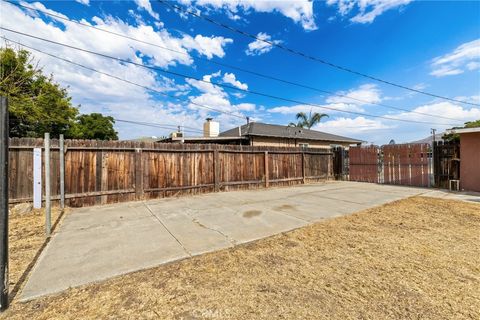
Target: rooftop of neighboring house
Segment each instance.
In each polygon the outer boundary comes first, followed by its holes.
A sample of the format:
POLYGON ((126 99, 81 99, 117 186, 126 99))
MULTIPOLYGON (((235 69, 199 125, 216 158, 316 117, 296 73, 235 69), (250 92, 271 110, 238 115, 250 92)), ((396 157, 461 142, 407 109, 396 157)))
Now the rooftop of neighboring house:
POLYGON ((141 137, 133 139, 128 140, 130 141, 141 142, 156 142, 164 138, 160 137, 154 136, 149 136, 151 137, 141 137))
POLYGON ((323 141, 357 144, 364 142, 362 140, 336 135, 319 131, 297 127, 293 127, 282 125, 269 124, 256 122, 251 122, 251 123, 225 131, 220 133, 220 137, 236 137, 243 136, 241 137, 252 136, 273 137, 282 138, 301 139, 323 141))
MULTIPOLYGON (((431 135, 427 137, 419 140, 410 142, 411 143, 417 144, 418 143, 427 143, 431 145, 433 141, 433 136, 431 135)), ((447 133, 445 132, 441 132, 443 133, 439 133, 435 134, 435 141, 443 141, 443 136, 447 133)))
POLYGON ((475 133, 480 132, 480 127, 475 127, 471 128, 467 128, 453 129, 447 130, 448 133, 465 134, 463 133, 475 133))

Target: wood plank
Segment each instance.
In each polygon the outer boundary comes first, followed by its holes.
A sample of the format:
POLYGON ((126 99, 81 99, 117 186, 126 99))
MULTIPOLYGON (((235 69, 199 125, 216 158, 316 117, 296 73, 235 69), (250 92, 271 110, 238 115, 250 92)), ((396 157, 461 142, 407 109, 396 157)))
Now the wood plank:
POLYGON ((136 196, 136 200, 139 200, 143 199, 144 193, 143 175, 142 156, 142 150, 138 148, 135 154, 135 184, 136 196))
POLYGON ((220 190, 220 165, 219 152, 220 151, 216 150, 214 152, 213 162, 214 182, 214 188, 215 192, 219 192, 220 190))
POLYGON ((264 170, 265 188, 268 188, 269 186, 269 156, 268 151, 265 151, 264 154, 264 170))

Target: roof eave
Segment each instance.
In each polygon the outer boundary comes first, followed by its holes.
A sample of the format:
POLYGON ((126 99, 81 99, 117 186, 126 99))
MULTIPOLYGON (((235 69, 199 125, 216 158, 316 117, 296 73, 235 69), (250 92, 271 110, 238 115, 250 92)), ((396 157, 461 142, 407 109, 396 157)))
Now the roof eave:
POLYGON ((319 139, 304 137, 298 137, 284 136, 272 135, 260 134, 256 134, 248 133, 250 134, 245 134, 242 136, 249 136, 268 137, 274 138, 293 139, 299 139, 315 141, 331 141, 336 142, 355 143, 362 143, 366 141, 358 140, 353 140, 355 139, 348 140, 328 139, 319 139))
POLYGON ((473 128, 468 128, 456 129, 452 129, 446 130, 448 134, 449 133, 458 134, 469 133, 473 133, 480 132, 480 127, 477 127, 473 128))

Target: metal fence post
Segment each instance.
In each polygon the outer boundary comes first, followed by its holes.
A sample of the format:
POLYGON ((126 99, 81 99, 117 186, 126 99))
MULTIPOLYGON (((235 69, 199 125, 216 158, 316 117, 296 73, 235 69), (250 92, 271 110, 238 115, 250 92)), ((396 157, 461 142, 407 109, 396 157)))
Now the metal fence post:
POLYGON ((8 143, 9 129, 8 106, 6 97, 0 97, 0 124, 2 128, 0 131, 0 207, 0 311, 5 311, 8 307, 8 294, 9 290, 8 267, 8 143))
POLYGON ((46 221, 45 219, 46 236, 49 237, 51 232, 51 188, 50 165, 50 137, 49 133, 45 133, 44 140, 44 146, 45 150, 44 155, 45 159, 44 163, 45 167, 44 166, 45 178, 45 213, 46 221))
POLYGON ((64 155, 65 157, 64 150, 64 135, 60 133, 59 142, 59 151, 60 171, 60 206, 62 211, 64 210, 65 206, 65 164, 64 155))

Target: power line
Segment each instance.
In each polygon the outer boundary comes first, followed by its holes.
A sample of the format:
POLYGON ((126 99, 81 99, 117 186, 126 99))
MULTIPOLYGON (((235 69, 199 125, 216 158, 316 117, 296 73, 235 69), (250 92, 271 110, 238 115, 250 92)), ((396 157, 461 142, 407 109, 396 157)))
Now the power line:
POLYGON ((450 101, 460 103, 476 106, 480 106, 480 104, 455 99, 424 91, 405 86, 357 71, 351 69, 302 52, 285 46, 279 43, 260 38, 256 36, 208 17, 202 16, 201 14, 185 9, 180 6, 173 4, 163 0, 156 0, 159 2, 174 9, 181 11, 185 13, 204 20, 208 22, 234 32, 253 39, 257 41, 260 41, 288 52, 291 54, 297 55, 316 62, 353 74, 379 82, 392 86, 418 93, 425 95, 450 101))
POLYGON ((118 118, 114 118, 116 122, 130 123, 133 124, 146 126, 159 128, 164 129, 172 130, 172 126, 174 128, 182 127, 182 132, 192 132, 196 133, 203 132, 202 130, 198 129, 187 129, 193 127, 187 127, 180 125, 173 125, 157 123, 145 122, 136 121, 119 119, 118 118))
MULTIPOLYGON (((203 132, 202 130, 192 127, 181 125, 175 125, 160 123, 143 122, 137 121, 120 119, 112 117, 116 122, 120 122, 133 124, 152 127, 170 130, 174 128, 182 127, 182 131, 189 132, 195 132, 193 133, 203 132)), ((47 55, 75 65, 110 77, 132 84, 134 83, 97 70, 74 62, 45 52, 35 48, 28 46, 16 41, 11 40, 7 38, 3 37, 5 40, 13 42, 25 47, 39 52, 47 55)))
MULTIPOLYGON (((182 127, 184 132, 188 132, 203 133, 203 131, 199 129, 193 127, 181 125, 175 125, 160 123, 143 122, 130 120, 126 120, 113 117, 116 122, 121 122, 134 124, 170 130, 174 128, 182 127)), ((41 53, 49 56, 72 64, 103 75, 137 86, 138 85, 132 82, 109 74, 74 62, 70 60, 62 58, 32 47, 10 39, 3 37, 3 39, 13 42, 30 49, 41 53)), ((348 127, 342 126, 342 128, 369 128, 372 126, 366 125, 359 125, 354 127, 348 127)), ((152 90, 143 86, 140 87, 152 90)))
POLYGON ((179 126, 183 128, 192 129, 188 131, 194 131, 203 132, 203 131, 195 127, 186 126, 182 125, 176 125, 160 123, 139 122, 137 121, 128 120, 120 119, 116 119, 117 121, 124 122, 133 122, 140 123, 153 124, 161 126, 172 127, 178 128, 179 126))
MULTIPOLYGON (((238 115, 237 114, 221 110, 200 104, 194 102, 189 100, 180 98, 176 96, 170 95, 164 92, 127 80, 89 67, 57 56, 32 47, 24 44, 20 42, 2 36, 2 38, 6 40, 20 45, 35 51, 45 54, 49 56, 83 68, 113 78, 145 89, 154 92, 161 94, 167 97, 175 99, 181 101, 185 101, 194 105, 220 113, 221 113, 235 117, 245 120, 246 117, 238 115)), ((123 60, 123 62, 130 63, 127 60, 123 60)), ((0 27, 1 30, 6 28, 0 27)), ((92 52, 84 51, 91 53, 96 54, 92 52)), ((83 49, 78 48, 79 51, 83 49)), ((37 38, 37 37, 32 36, 32 37, 37 38)), ((76 47, 71 47, 74 49, 76 47)), ((112 57, 114 59, 118 59, 113 57, 112 57)), ((42 39, 46 41, 46 39, 42 39)), ((42 40, 41 38, 38 39, 42 40)))
MULTIPOLYGON (((260 77, 311 90, 332 95, 372 105, 380 106, 386 108, 418 114, 436 118, 441 118, 449 120, 460 121, 462 120, 458 119, 438 115, 434 115, 426 113, 380 103, 373 102, 344 94, 336 93, 331 91, 320 89, 307 85, 283 79, 273 76, 264 74, 254 71, 239 67, 216 61, 200 57, 194 57, 194 59, 201 60, 213 64, 247 73, 260 77)), ((187 53, 166 47, 150 42, 139 39, 123 34, 101 28, 85 23, 77 21, 42 10, 6 0, 1 0, 23 8, 33 10, 52 17, 80 25, 86 27, 124 38, 144 44, 150 45, 158 48, 190 57, 192 57, 187 53)), ((340 101, 337 103, 350 103, 346 102, 340 101)))
MULTIPOLYGON (((251 91, 220 83, 210 81, 176 72, 166 70, 162 68, 154 66, 150 66, 135 62, 84 49, 47 39, 35 36, 0 26, 0 29, 4 30, 25 36, 47 42, 84 52, 125 63, 134 65, 148 69, 158 71, 175 76, 198 81, 234 90, 246 93, 288 102, 331 110, 346 113, 389 120, 411 123, 432 124, 431 122, 393 118, 385 116, 375 115, 359 112, 344 110, 336 108, 324 106, 312 103, 291 99, 256 91, 251 91)), ((459 124, 454 125, 446 123, 435 123, 433 124, 441 125, 454 126, 459 124)), ((165 95, 166 94, 157 90, 157 92, 165 95)), ((189 101, 191 104, 196 104, 190 101, 189 101)), ((144 87, 149 89, 148 87, 144 87)), ((221 111, 215 110, 219 112, 221 111)))

